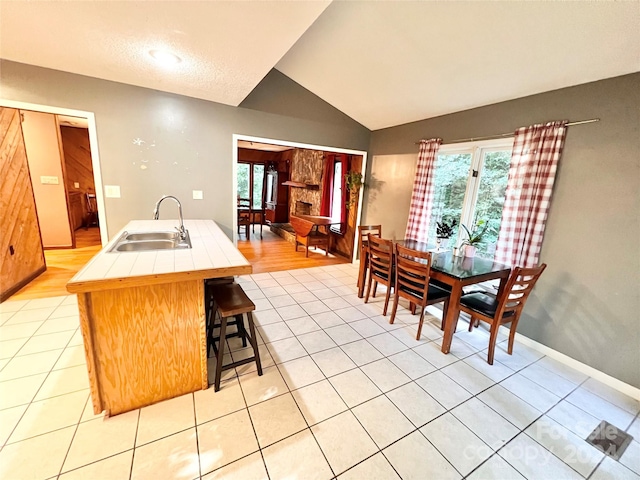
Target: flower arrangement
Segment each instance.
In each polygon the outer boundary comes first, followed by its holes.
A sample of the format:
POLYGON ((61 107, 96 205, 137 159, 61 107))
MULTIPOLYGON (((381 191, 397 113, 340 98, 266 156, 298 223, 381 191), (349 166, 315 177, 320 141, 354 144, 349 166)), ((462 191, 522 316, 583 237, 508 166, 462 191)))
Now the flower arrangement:
POLYGON ((457 224, 457 220, 454 219, 448 223, 444 218, 442 222, 436 222, 436 234, 438 238, 442 238, 447 239, 451 237, 454 232, 454 228, 457 224))
POLYGON ((463 224, 460 225, 464 228, 468 238, 462 242, 462 245, 467 245, 471 246, 476 247, 481 243, 484 235, 488 229, 489 223, 484 220, 479 220, 473 227, 471 231, 463 224))

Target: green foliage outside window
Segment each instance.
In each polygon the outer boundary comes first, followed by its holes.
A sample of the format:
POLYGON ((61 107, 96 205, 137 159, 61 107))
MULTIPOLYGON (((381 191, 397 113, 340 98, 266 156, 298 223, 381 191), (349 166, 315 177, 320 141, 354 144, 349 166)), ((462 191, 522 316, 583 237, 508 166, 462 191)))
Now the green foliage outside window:
MULTIPOLYGON (((511 155, 510 151, 485 152, 474 216, 474 225, 480 220, 487 221, 487 228, 481 241, 477 246, 479 256, 492 257, 498 237, 503 207, 511 155)), ((434 202, 431 214, 429 233, 429 240, 435 244, 437 222, 456 220, 460 223, 471 163, 471 153, 449 154, 439 154, 436 163, 434 202)), ((466 235, 462 234, 459 241, 466 239, 466 235)), ((461 236, 459 229, 457 234, 461 236)))
POLYGON ((258 209, 262 209, 262 198, 264 182, 265 166, 261 164, 254 164, 253 167, 253 203, 252 208, 258 209))
POLYGON ((237 172, 237 194, 239 198, 248 199, 249 197, 249 164, 240 164, 239 162, 237 172))
POLYGON ((258 164, 238 163, 237 176, 237 194, 238 198, 247 199, 253 199, 252 208, 257 209, 262 209, 262 199, 265 177, 265 168, 264 164, 258 164), (251 185, 250 167, 253 169, 253 185, 251 185))

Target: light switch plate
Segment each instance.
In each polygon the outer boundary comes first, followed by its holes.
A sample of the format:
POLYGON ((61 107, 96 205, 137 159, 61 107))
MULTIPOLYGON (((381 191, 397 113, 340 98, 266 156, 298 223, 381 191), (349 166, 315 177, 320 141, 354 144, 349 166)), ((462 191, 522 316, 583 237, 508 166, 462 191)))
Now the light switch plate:
POLYGON ((119 198, 121 197, 120 190, 120 186, 116 185, 105 185, 104 187, 105 197, 110 198, 119 198))
POLYGON ((74 182, 74 188, 80 188, 80 184, 78 182, 74 182))
POLYGON ((193 190, 193 199, 198 200, 202 200, 203 198, 203 191, 199 190, 193 190))
POLYGON ((59 185, 59 178, 56 176, 40 176, 41 184, 59 185))

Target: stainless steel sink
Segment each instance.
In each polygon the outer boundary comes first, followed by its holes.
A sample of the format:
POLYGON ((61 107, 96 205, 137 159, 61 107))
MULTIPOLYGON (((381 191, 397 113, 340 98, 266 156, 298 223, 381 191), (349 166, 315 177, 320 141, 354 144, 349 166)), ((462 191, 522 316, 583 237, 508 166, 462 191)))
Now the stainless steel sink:
POLYGON ((146 251, 176 249, 183 249, 192 248, 188 231, 186 231, 186 237, 181 240, 179 232, 163 231, 151 232, 129 233, 125 231, 108 251, 109 253, 146 251))
POLYGON ((146 241, 141 241, 125 242, 118 245, 114 250, 118 252, 135 251, 157 250, 172 249, 176 248, 174 241, 168 240, 150 240, 146 241))
POLYGON ((156 232, 152 232, 132 233, 126 235, 125 240, 128 241, 159 240, 170 240, 174 241, 179 239, 179 232, 175 231, 160 231, 156 232))

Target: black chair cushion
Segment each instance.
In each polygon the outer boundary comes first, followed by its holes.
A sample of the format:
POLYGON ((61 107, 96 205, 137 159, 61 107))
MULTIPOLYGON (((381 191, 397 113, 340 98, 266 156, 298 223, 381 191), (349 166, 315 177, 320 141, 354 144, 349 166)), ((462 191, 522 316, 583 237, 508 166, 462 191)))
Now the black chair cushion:
POLYGON ((449 285, 443 282, 430 278, 430 284, 431 284, 443 290, 446 290, 447 292, 451 292, 452 287, 449 285))
MULTIPOLYGON (((427 294, 427 300, 431 302, 439 299, 443 300, 450 296, 450 292, 437 287, 430 284, 427 294)), ((421 301, 422 297, 422 291, 412 289, 406 286, 401 286, 400 289, 405 292, 411 294, 409 295, 415 296, 417 301, 421 301)))
POLYGON ((433 286, 430 281, 428 292, 428 300, 430 301, 438 299, 445 299, 450 296, 450 291, 446 290, 434 285, 433 286))
POLYGON ((382 279, 386 281, 388 281, 388 275, 379 271, 377 271, 373 273, 374 280, 377 276, 377 278, 382 279))
MULTIPOLYGON (((489 317, 494 317, 498 306, 498 302, 495 295, 477 292, 461 296, 460 304, 485 315, 489 317)), ((503 317, 508 317, 513 315, 515 311, 506 311, 503 317)))

